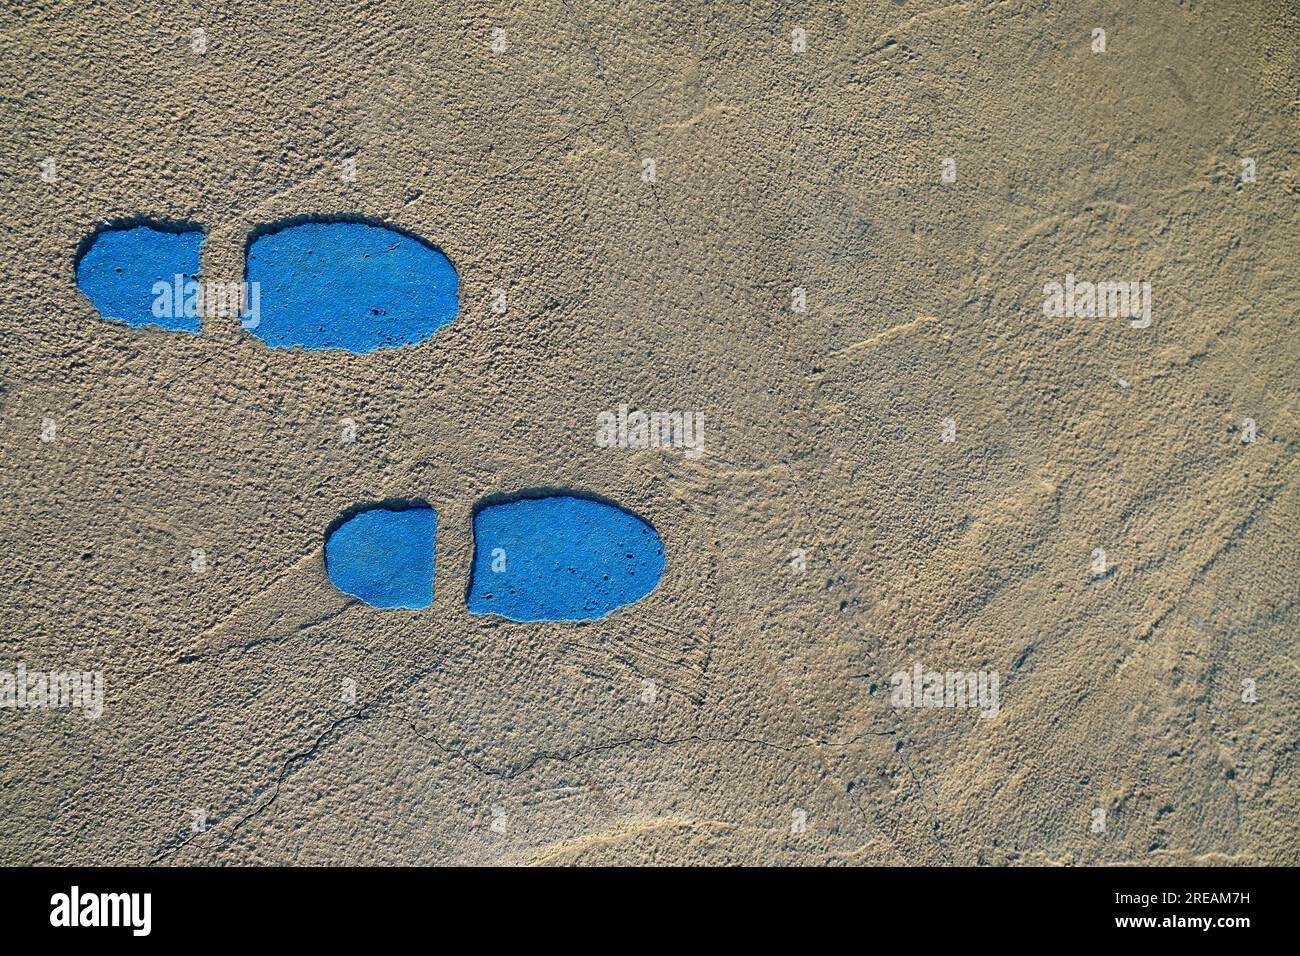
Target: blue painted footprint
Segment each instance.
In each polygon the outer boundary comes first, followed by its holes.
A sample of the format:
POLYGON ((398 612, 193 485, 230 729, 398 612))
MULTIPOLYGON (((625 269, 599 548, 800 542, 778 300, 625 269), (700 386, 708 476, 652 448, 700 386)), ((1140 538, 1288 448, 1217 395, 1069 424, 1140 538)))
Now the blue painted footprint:
MULTIPOLYGON (((458 309, 458 275, 445 254, 418 237, 386 226, 354 221, 297 220, 255 230, 246 252, 245 328, 273 348, 340 349, 361 353, 422 342, 455 319, 458 309)), ((650 523, 614 504, 572 494, 523 494, 481 504, 473 518, 475 552, 466 599, 470 613, 499 616, 519 622, 597 620, 648 595, 661 579, 665 561, 662 541, 650 523)), ((91 236, 76 261, 76 283, 103 317, 135 327, 154 326, 170 331, 201 332, 204 287, 197 279, 204 232, 194 224, 135 223, 105 227, 91 236)), ((351 508, 325 534, 326 573, 335 587, 375 607, 420 610, 433 604, 437 515, 428 505, 403 503, 351 508)))
MULTIPOLYGON (((447 256, 420 238, 391 227, 350 220, 295 220, 255 229, 246 252, 246 282, 236 284, 245 328, 274 348, 337 349, 360 353, 423 342, 455 318, 458 311, 458 275, 447 256)), ((137 327, 152 325, 166 330, 200 332, 205 296, 209 306, 229 299, 228 284, 198 282, 199 256, 204 237, 202 227, 192 224, 135 221, 101 228, 89 238, 76 263, 76 283, 102 317, 137 327)))
MULTIPOLYGON (((664 566, 664 549, 659 535, 647 521, 615 505, 565 493, 536 497, 524 495, 479 507, 473 518, 475 552, 466 599, 470 613, 499 616, 519 622, 597 620, 648 595, 660 581, 664 566)), ((347 514, 327 535, 325 544, 326 570, 337 589, 379 608, 424 608, 432 604, 436 515, 425 505, 395 508, 382 504, 347 514)))

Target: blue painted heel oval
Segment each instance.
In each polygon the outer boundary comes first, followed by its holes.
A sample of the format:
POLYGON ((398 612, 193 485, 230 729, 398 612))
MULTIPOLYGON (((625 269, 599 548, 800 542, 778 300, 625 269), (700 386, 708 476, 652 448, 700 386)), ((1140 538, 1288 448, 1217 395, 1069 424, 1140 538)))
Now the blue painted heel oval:
POLYGON ((325 546, 325 566, 331 583, 341 591, 378 608, 424 609, 432 605, 435 568, 436 513, 430 507, 418 506, 395 508, 377 505, 345 516, 327 535, 325 546))
POLYGON ((201 332, 201 319, 198 279, 204 232, 193 225, 157 222, 142 224, 109 226, 90 236, 76 260, 76 284, 102 318, 135 327, 154 326, 168 331, 201 332))

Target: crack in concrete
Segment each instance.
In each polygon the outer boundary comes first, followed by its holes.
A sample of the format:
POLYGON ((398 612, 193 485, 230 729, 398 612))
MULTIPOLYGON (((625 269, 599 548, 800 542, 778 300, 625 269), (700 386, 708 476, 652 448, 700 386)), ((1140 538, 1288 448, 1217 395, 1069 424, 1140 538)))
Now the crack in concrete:
MULTIPOLYGON (((224 849, 232 842, 237 834, 249 820, 264 813, 278 798, 280 790, 294 763, 309 761, 319 754, 327 738, 336 732, 340 727, 352 722, 365 719, 366 707, 362 709, 339 718, 332 722, 328 728, 317 737, 310 748, 290 756, 283 764, 274 784, 270 798, 240 819, 230 831, 224 842, 208 852, 224 849)), ((207 832, 211 832, 211 828, 206 828, 200 832, 188 837, 171 847, 154 855, 150 862, 157 863, 177 852, 207 832)))
MULTIPOLYGON (((383 701, 376 702, 335 720, 306 749, 293 754, 284 761, 271 789, 271 795, 235 823, 221 843, 208 849, 207 854, 218 852, 230 846, 241 829, 250 821, 263 814, 277 801, 284 783, 294 771, 295 765, 304 765, 320 755, 340 728, 367 720, 387 720, 405 725, 413 735, 448 756, 464 763, 481 775, 506 780, 518 778, 542 763, 551 762, 567 764, 587 756, 633 746, 670 747, 688 743, 713 744, 731 743, 765 748, 789 754, 810 748, 847 747, 868 736, 889 736, 898 732, 898 728, 864 732, 844 741, 833 741, 808 739, 804 743, 782 744, 758 738, 715 736, 692 734, 675 737, 660 737, 656 735, 640 735, 585 747, 570 752, 538 751, 520 764, 495 767, 485 764, 423 732, 413 720, 403 714, 386 714, 370 717, 371 711, 383 705, 383 701)), ((214 829, 210 827, 155 854, 149 862, 161 862, 214 829)), ((869 823, 868 818, 855 797, 849 799, 869 823)))

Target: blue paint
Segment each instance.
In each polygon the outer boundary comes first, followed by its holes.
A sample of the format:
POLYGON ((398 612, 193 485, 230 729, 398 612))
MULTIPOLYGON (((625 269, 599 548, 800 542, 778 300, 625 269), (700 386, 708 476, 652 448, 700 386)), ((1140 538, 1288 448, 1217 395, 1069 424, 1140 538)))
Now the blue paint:
POLYGON ((565 621, 598 619, 649 594, 661 579, 664 563, 663 543, 652 526, 640 518, 614 506, 572 496, 558 495, 535 499, 523 499, 485 507, 474 516, 475 555, 467 604, 473 614, 495 614, 516 621, 565 621))
POLYGON ((259 237, 249 246, 246 281, 260 283, 260 322, 249 331, 276 348, 344 349, 359 353, 421 342, 453 320, 458 310, 458 276, 450 261, 439 251, 410 236, 384 227, 348 222, 308 223, 286 227, 259 237))
POLYGON ((381 506, 360 512, 336 528, 325 541, 326 572, 336 588, 375 607, 421 609, 431 606, 433 594, 436 513, 429 507, 413 507, 394 511, 381 506))
POLYGON ((125 323, 133 327, 150 325, 169 330, 197 333, 202 329, 195 298, 204 233, 198 230, 176 231, 141 225, 129 228, 109 228, 98 233, 76 266, 76 282, 103 319, 125 323))

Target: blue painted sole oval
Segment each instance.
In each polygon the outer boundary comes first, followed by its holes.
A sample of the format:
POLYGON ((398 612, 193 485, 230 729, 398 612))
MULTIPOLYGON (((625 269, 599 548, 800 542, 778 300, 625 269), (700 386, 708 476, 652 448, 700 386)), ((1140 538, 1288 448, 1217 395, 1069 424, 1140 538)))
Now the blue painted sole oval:
POLYGON ((310 222, 285 226, 260 235, 248 247, 246 281, 259 284, 260 316, 248 330, 274 348, 341 349, 359 353, 422 342, 453 320, 458 312, 458 276, 450 260, 440 251, 414 236, 386 227, 355 222, 310 222))
POLYGON ((155 326, 165 330, 198 333, 202 329, 197 298, 200 255, 205 234, 200 230, 158 223, 128 227, 111 227, 96 233, 76 264, 76 284, 104 320, 124 323, 132 327, 155 326))
POLYGON ((436 512, 429 507, 388 508, 381 505, 357 513, 341 523, 328 536, 325 543, 325 565, 330 581, 340 590, 378 608, 424 609, 432 605, 435 567, 436 512))
POLYGON ((660 581, 665 562, 663 543, 654 528, 641 518, 616 506, 566 494, 537 498, 523 498, 480 508, 473 520, 475 553, 467 604, 473 614, 495 614, 516 621, 564 621, 597 620, 648 595, 660 581))

